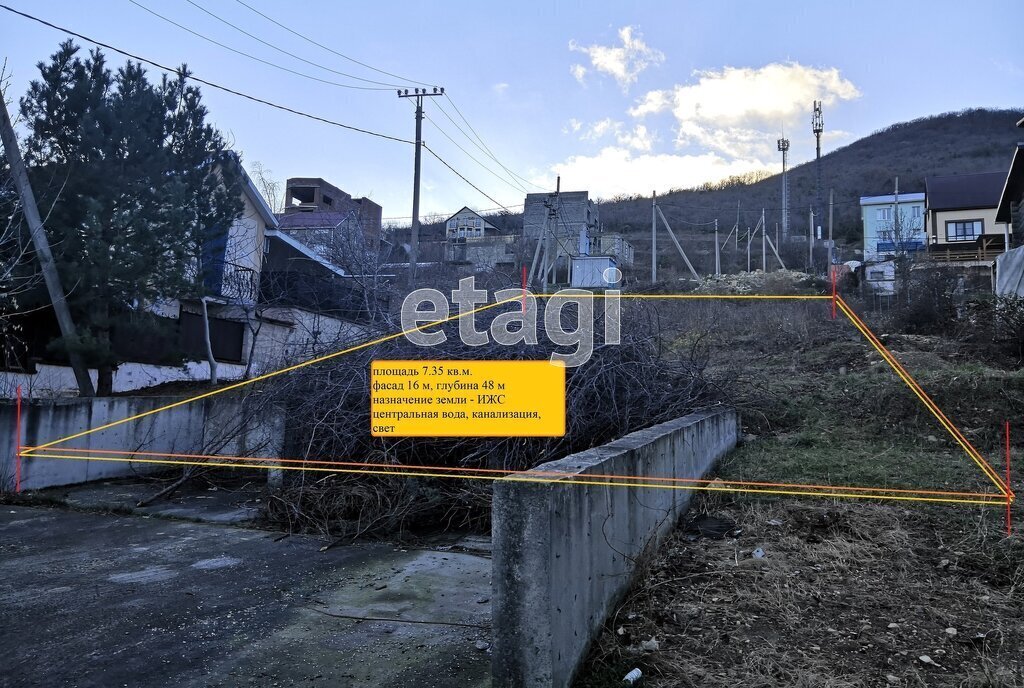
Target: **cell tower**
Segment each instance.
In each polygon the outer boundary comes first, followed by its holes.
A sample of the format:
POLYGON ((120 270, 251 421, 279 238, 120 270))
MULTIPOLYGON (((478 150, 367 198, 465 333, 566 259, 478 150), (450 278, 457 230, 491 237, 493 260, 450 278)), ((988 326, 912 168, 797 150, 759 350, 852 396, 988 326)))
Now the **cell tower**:
POLYGON ((788 208, 789 204, 787 164, 788 160, 788 153, 790 146, 790 141, 785 138, 780 138, 777 142, 778 149, 782 154, 782 241, 787 241, 789 232, 789 223, 788 208))
POLYGON ((816 218, 820 218, 822 177, 821 170, 821 135, 823 131, 823 122, 821 101, 814 100, 813 105, 812 130, 816 138, 816 185, 814 213, 816 218))

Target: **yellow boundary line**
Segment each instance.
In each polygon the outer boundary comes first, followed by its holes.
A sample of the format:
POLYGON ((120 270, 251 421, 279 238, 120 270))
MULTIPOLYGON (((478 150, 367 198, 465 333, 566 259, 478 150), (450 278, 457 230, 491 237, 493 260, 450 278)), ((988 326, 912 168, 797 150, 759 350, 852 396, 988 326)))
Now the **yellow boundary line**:
MULTIPOLYGON (((813 301, 834 300, 847 318, 878 352, 897 375, 911 390, 996 487, 1003 500, 997 503, 1002 504, 1013 501, 1015 495, 952 423, 944 415, 911 377, 854 313, 841 297, 828 295, 698 294, 598 294, 592 292, 579 294, 529 294, 532 298, 653 299, 730 300, 794 300, 813 301)), ((22 457, 55 458, 136 462, 147 463, 173 463, 168 461, 90 457, 55 456, 37 453, 65 442, 207 398, 405 336, 405 335, 450 322, 508 303, 519 303, 522 297, 516 296, 442 319, 404 330, 232 384, 42 444, 22 453, 22 457)), ((922 501, 957 501, 963 503, 993 503, 989 501, 972 501, 909 497, 875 496, 864 494, 864 498, 885 498, 922 501)), ((279 467, 285 470, 308 470, 342 472, 369 472, 328 469, 287 467, 279 467)), ((810 494, 820 496, 847 496, 851 495, 798 492, 773 492, 780 494, 810 494)), ((761 490, 743 489, 713 488, 717 490, 757 492, 761 490)), ((200 463, 209 466, 237 466, 241 464, 200 463)), ((674 486, 669 489, 711 489, 674 486)), ((552 480, 530 479, 531 482, 556 482, 552 480)), ((432 476, 421 473, 416 474, 429 477, 453 477, 448 475, 432 476)), ((502 480, 523 480, 507 477, 502 480)), ((558 482, 573 483, 560 478, 558 482)), ((592 481, 584 481, 588 484, 599 484, 592 481)), ((494 479, 476 476, 477 479, 494 479)), ((401 473, 387 472, 393 476, 401 473)))
POLYGON ((210 467, 245 468, 256 468, 266 470, 296 470, 338 474, 385 475, 404 477, 421 477, 520 482, 547 484, 589 485, 719 492, 736 492, 793 496, 804 496, 945 503, 1004 506, 1007 498, 994 493, 991 499, 963 499, 885 494, 884 489, 879 489, 879 494, 861 493, 821 492, 759 488, 744 488, 708 485, 671 485, 641 482, 642 478, 623 478, 634 482, 616 482, 608 480, 587 480, 584 473, 573 479, 532 477, 522 474, 501 477, 413 471, 399 471, 364 469, 347 469, 243 463, 184 461, 114 457, 88 457, 53 454, 37 454, 39 458, 71 460, 91 460, 168 465, 190 465, 210 467))
POLYGON ((895 358, 877 339, 866 325, 856 317, 842 299, 838 298, 837 303, 850 322, 855 326, 898 376, 911 390, 989 479, 1004 496, 1012 497, 1012 494, 987 463, 959 431, 944 415, 910 375, 902 367, 895 358))

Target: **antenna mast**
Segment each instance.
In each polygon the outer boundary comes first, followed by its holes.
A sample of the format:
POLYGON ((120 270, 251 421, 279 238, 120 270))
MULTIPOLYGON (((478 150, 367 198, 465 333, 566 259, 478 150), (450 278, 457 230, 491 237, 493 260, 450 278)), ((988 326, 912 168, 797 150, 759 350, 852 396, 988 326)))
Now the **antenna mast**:
POLYGON ((821 167, 821 137, 823 129, 822 105, 821 101, 815 100, 813 103, 812 130, 816 138, 816 187, 814 213, 816 218, 820 216, 822 180, 821 167))
POLYGON ((790 146, 790 141, 785 138, 780 138, 777 142, 778 149, 782 154, 782 242, 788 241, 789 229, 788 204, 789 203, 788 184, 788 174, 787 170, 788 154, 790 146))

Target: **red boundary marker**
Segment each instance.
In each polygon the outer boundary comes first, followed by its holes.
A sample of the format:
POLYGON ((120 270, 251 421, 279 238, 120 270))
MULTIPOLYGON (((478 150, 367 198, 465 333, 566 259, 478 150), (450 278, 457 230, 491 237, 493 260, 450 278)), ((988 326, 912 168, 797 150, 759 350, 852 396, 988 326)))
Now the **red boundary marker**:
MULTIPOLYGON (((1004 421, 1005 433, 1005 482, 1012 495, 1011 480, 1011 454, 1010 431, 1010 421, 1004 421)), ((1007 537, 1012 535, 1011 497, 1007 495, 1005 510, 1006 532, 1007 537)))
POLYGON ((22 403, 22 388, 20 384, 16 388, 16 417, 15 440, 15 493, 21 493, 21 470, 22 466, 21 445, 21 425, 22 403))

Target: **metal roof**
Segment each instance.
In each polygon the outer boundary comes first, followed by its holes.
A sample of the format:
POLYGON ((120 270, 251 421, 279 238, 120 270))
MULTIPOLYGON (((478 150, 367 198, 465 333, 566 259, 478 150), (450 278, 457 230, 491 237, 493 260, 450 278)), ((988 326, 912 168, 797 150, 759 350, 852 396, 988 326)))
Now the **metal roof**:
POLYGON ((994 208, 998 205, 1000 196, 1006 177, 1006 172, 983 173, 929 177, 925 181, 928 210, 948 210, 994 208))
MULTIPOLYGON (((873 205, 891 203, 895 203, 895 194, 875 196, 860 197, 860 205, 873 205)), ((909 202, 919 202, 924 201, 926 196, 924 192, 911 192, 913 193, 899 194, 899 199, 900 203, 909 202)))

